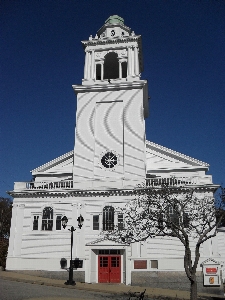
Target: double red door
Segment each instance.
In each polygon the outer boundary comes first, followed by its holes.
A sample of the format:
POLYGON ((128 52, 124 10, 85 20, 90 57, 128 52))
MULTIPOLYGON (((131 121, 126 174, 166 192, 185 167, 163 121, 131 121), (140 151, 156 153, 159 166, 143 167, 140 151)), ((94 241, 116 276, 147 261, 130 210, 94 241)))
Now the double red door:
POLYGON ((98 258, 98 282, 101 283, 121 283, 121 256, 117 255, 109 255, 111 256, 105 255, 99 255, 98 258))

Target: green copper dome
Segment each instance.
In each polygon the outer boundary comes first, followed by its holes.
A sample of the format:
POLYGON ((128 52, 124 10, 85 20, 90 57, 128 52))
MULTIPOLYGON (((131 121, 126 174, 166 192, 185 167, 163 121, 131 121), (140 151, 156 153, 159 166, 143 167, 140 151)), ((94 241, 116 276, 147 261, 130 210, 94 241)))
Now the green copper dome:
POLYGON ((111 24, 124 24, 124 19, 121 17, 117 15, 113 15, 109 17, 105 22, 106 25, 106 23, 111 24))

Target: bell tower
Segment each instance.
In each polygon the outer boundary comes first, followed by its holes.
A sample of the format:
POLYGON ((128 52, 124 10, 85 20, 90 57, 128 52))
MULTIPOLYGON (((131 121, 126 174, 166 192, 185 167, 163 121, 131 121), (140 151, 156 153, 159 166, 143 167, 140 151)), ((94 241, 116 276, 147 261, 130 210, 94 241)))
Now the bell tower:
POLYGON ((73 85, 73 89, 77 95, 77 105, 75 139, 73 177, 74 182, 83 182, 86 187, 88 182, 92 182, 92 186, 98 186, 97 182, 104 182, 104 185, 110 187, 112 181, 116 182, 116 186, 120 186, 135 185, 145 179, 146 173, 145 140, 145 119, 148 115, 148 93, 147 80, 140 80, 140 73, 143 69, 142 62, 142 49, 141 36, 136 34, 128 27, 124 25, 124 20, 120 17, 115 15, 109 17, 94 37, 90 36, 88 40, 82 42, 85 53, 84 77, 82 81, 82 85, 73 85))

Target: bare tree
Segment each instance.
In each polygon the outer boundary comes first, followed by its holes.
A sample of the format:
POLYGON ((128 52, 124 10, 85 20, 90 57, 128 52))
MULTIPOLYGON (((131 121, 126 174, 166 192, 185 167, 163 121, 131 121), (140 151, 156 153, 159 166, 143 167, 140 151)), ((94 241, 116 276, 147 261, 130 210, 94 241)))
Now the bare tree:
POLYGON ((6 260, 8 249, 9 240, 10 228, 11 221, 12 207, 12 203, 10 199, 8 198, 6 198, 0 197, 0 265, 4 270, 6 265, 6 260))
POLYGON ((178 238, 184 247, 184 266, 186 274, 190 282, 190 300, 197 300, 197 287, 196 272, 200 256, 200 246, 207 240, 215 236, 219 225, 224 215, 225 211, 221 209, 221 203, 215 207, 215 200, 212 195, 211 191, 207 193, 193 188, 181 187, 170 187, 165 184, 160 187, 154 187, 140 186, 135 190, 136 198, 127 203, 125 207, 120 209, 124 216, 124 226, 123 230, 118 230, 118 228, 113 231, 106 233, 107 238, 112 240, 126 242, 130 243, 144 241, 149 238, 153 238, 157 236, 168 236, 178 238), (190 242, 195 241, 195 246, 194 253, 191 253, 191 249, 190 242))

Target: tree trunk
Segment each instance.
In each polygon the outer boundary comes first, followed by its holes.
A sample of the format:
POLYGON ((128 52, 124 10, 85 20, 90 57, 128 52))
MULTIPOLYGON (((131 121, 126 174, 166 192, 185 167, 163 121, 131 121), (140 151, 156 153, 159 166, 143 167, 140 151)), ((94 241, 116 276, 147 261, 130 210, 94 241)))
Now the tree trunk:
POLYGON ((191 280, 190 295, 190 300, 197 300, 197 283, 196 276, 195 274, 191 280))

